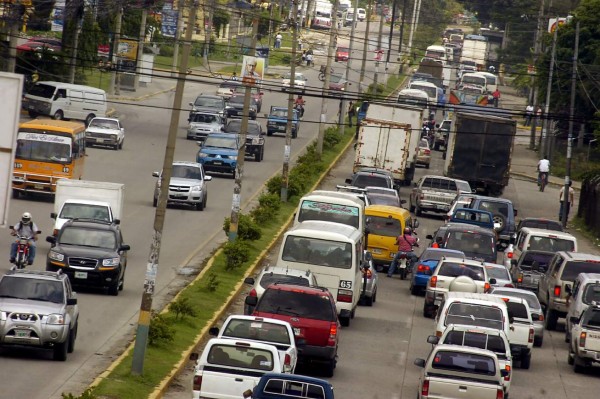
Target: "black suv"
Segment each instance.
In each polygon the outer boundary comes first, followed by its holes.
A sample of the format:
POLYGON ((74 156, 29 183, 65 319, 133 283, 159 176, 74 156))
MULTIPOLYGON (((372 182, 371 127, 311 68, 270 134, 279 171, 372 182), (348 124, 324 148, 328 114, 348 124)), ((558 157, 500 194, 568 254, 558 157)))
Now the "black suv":
POLYGON ((399 192, 399 186, 395 184, 393 176, 391 172, 387 170, 378 168, 365 167, 358 170, 349 178, 345 180, 345 183, 353 187, 364 188, 368 186, 381 187, 392 189, 394 189, 399 192))
POLYGON ((440 226, 437 231, 432 235, 427 235, 426 238, 431 240, 429 247, 438 242, 439 248, 452 249, 462 251, 467 258, 476 259, 480 259, 486 262, 496 263, 497 259, 497 244, 495 232, 490 229, 470 224, 460 223, 450 223, 440 226))
MULTIPOLYGON (((226 118, 243 118, 244 100, 244 95, 235 95, 230 98, 226 104, 225 113, 226 118)), ((256 120, 257 117, 258 107, 257 103, 255 99, 251 97, 250 99, 249 110, 248 115, 251 120, 256 120)))
POLYGON ((2 312, 2 320, 0 324, 0 346, 9 346, 13 345, 52 349, 54 360, 65 361, 68 353, 73 352, 77 335, 79 311, 77 303, 76 293, 72 291, 71 285, 67 276, 61 273, 29 270, 10 270, 0 280, 0 308, 2 312))
POLYGON ((189 104, 191 108, 188 120, 191 118, 193 113, 202 111, 205 112, 213 112, 217 113, 223 117, 226 105, 224 97, 214 95, 210 95, 200 94, 194 102, 190 102, 189 104))
MULTIPOLYGON (((255 161, 258 162, 262 161, 264 157, 264 146, 265 142, 264 133, 260 124, 256 121, 252 120, 248 120, 248 126, 246 138, 245 155, 248 156, 253 156, 255 161)), ((241 134, 241 125, 242 121, 239 119, 230 119, 222 130, 226 133, 241 134)))
POLYGON ((481 196, 475 196, 469 205, 469 208, 488 211, 492 213, 495 226, 494 229, 498 235, 498 245, 505 248, 514 240, 516 229, 515 217, 517 216, 517 210, 513 208, 513 204, 509 199, 481 196))
POLYGON ((107 222, 102 222, 95 220, 74 219, 66 222, 59 231, 57 237, 49 236, 45 239, 53 245, 48 253, 46 270, 51 271, 61 270, 68 275, 72 284, 81 286, 107 288, 109 294, 115 296, 123 289, 125 273, 127 264, 127 252, 131 247, 123 243, 123 238, 119 225, 107 222))

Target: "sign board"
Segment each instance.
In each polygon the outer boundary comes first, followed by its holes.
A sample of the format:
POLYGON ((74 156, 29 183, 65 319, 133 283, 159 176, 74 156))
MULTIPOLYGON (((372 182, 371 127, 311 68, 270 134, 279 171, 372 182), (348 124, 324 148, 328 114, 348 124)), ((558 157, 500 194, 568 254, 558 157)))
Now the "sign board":
POLYGON ((161 11, 162 18, 161 19, 161 34, 166 37, 175 37, 177 28, 178 17, 179 13, 178 10, 173 10, 173 6, 172 2, 165 2, 161 11))
POLYGON ((243 84, 252 86, 256 84, 260 81, 262 81, 265 68, 265 60, 266 59, 252 56, 244 56, 243 59, 241 75, 243 84))
POLYGON ((123 58, 127 60, 136 61, 138 53, 138 41, 129 39, 120 38, 119 43, 117 55, 118 57, 123 58))
POLYGON ((527 73, 530 75, 535 75, 536 73, 536 69, 535 65, 530 64, 527 68, 527 73))
POLYGON ((0 118, 3 122, 2 127, 2 134, 0 134, 0 227, 6 227, 7 223, 9 207, 9 200, 12 190, 12 179, 14 160, 14 153, 16 145, 16 140, 20 117, 23 82, 23 75, 10 73, 0 72, 0 91, 4 97, 12 99, 11 101, 5 101, 2 107, 0 107, 0 118))
POLYGON ((56 32, 62 32, 64 23, 65 5, 65 1, 57 0, 52 11, 51 16, 51 31, 56 32))
POLYGON ((568 16, 570 17, 549 18, 548 25, 548 31, 549 33, 553 33, 556 28, 569 22, 572 18, 572 16, 568 16))

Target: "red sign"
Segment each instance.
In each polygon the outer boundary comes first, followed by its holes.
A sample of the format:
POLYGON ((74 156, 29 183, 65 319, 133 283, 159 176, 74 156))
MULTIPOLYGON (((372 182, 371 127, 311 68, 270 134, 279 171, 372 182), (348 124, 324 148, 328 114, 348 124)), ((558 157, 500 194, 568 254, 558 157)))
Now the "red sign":
POLYGON ((108 56, 110 51, 110 45, 106 44, 102 45, 98 45, 98 56, 108 56))
POLYGON ((384 50, 377 50, 375 51, 375 55, 374 57, 375 61, 381 61, 384 53, 384 50))

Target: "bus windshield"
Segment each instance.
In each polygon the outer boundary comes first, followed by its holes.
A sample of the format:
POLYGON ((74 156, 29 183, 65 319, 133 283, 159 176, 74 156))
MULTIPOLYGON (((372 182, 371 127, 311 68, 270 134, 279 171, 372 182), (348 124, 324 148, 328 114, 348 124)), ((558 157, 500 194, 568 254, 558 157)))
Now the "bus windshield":
POLYGON ((72 159, 71 146, 71 140, 69 137, 47 134, 19 131, 17 139, 16 159, 45 162, 62 163, 71 163, 72 159))

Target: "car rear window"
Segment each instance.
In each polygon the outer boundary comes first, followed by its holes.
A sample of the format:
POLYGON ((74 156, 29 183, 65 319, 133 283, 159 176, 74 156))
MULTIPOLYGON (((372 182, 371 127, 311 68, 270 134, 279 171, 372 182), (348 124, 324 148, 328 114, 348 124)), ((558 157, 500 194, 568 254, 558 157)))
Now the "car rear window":
POLYGON ((584 292, 582 298, 583 303, 590 305, 593 301, 600 302, 600 285, 594 284, 588 284, 586 287, 584 292))
POLYGON ((488 278, 492 278, 504 280, 509 280, 511 279, 509 273, 507 269, 503 267, 502 268, 498 267, 486 266, 486 270, 487 272, 488 278))
POLYGON ((421 261, 434 260, 439 260, 443 257, 447 257, 462 258, 464 257, 464 253, 457 251, 446 251, 442 249, 427 249, 421 254, 420 259, 421 261))
POLYGON ((303 263, 320 266, 325 266, 343 269, 350 269, 352 266, 352 244, 345 242, 328 240, 306 237, 289 235, 286 239, 282 255, 282 259, 286 261, 303 263))
POLYGON ((265 385, 263 392, 271 394, 283 395, 286 397, 310 398, 319 399, 325 399, 325 393, 323 387, 315 384, 299 382, 300 381, 286 381, 282 379, 269 379, 265 385))
POLYGON ((370 221, 369 224, 369 234, 377 235, 379 236, 396 237, 400 234, 401 224, 399 220, 393 218, 373 216, 369 216, 370 221))
POLYGON ((484 332, 472 331, 458 331, 454 330, 449 332, 446 336, 443 342, 445 344, 450 344, 464 346, 474 347, 482 349, 486 349, 496 353, 499 357, 506 358, 506 346, 504 340, 498 335, 490 335, 484 332))
POLYGON ((353 185, 360 188, 364 188, 368 186, 374 186, 379 187, 392 188, 389 183, 389 180, 385 176, 377 175, 358 175, 354 180, 353 185))
POLYGON ((582 325, 588 327, 600 328, 600 311, 590 308, 589 309, 591 310, 584 312, 583 316, 582 325))
POLYGON ((262 320, 248 319, 235 319, 228 323, 227 328, 223 334, 228 337, 232 337, 244 339, 265 341, 280 344, 290 344, 290 340, 289 333, 285 325, 270 322, 262 320))
POLYGON ((359 214, 360 214, 358 206, 351 206, 325 202, 308 200, 303 200, 301 204, 298 219, 299 222, 310 220, 330 221, 347 225, 354 227, 358 229, 360 223, 359 214))
POLYGON ((533 263, 537 262, 538 266, 541 268, 547 269, 550 261, 554 255, 552 254, 528 253, 523 254, 523 259, 520 264, 521 269, 526 270, 531 270, 533 263))
POLYGON ((493 256, 495 252, 494 245, 494 240, 492 235, 484 234, 471 231, 452 231, 449 232, 445 247, 451 249, 460 250, 471 256, 477 257, 478 255, 485 256, 493 256))
POLYGON ((453 191, 457 191, 456 183, 454 180, 437 178, 425 178, 421 186, 423 188, 453 191))
POLYGON ((529 313, 528 315, 527 309, 523 303, 513 302, 508 301, 510 302, 505 303, 507 304, 508 313, 509 317, 519 318, 524 319, 528 319, 529 317, 529 313))
POLYGON ((493 221, 490 215, 486 213, 481 213, 471 210, 459 209, 454 212, 453 219, 463 220, 476 222, 481 223, 486 223, 492 225, 493 221))
POLYGON ((310 286, 309 279, 304 277, 281 274, 271 273, 265 273, 262 277, 259 283, 261 287, 266 289, 272 284, 278 283, 283 284, 287 284, 303 286, 310 286))
POLYGON ((302 292, 277 289, 267 289, 261 298, 257 306, 256 311, 261 312, 291 316, 296 317, 302 317, 319 320, 329 321, 333 321, 336 317, 330 302, 330 297, 325 294, 310 294, 302 292))
POLYGON ((210 347, 208 358, 208 363, 216 365, 235 367, 265 371, 272 371, 274 367, 272 353, 266 350, 244 346, 217 344, 210 347))
POLYGON ((479 204, 478 209, 483 210, 489 211, 493 214, 500 214, 505 217, 509 217, 509 207, 508 203, 500 202, 485 201, 481 201, 479 204))
POLYGON ((448 370, 472 374, 476 374, 492 376, 496 375, 496 363, 494 358, 488 356, 468 353, 441 350, 436 353, 432 363, 432 369, 439 369, 448 370))
POLYGON ((564 251, 575 251, 575 244, 574 240, 555 237, 531 236, 529 240, 528 249, 553 252, 564 251))
POLYGON ((562 273, 561 280, 568 281, 574 281, 577 276, 581 273, 600 273, 600 261, 567 261, 562 273))
POLYGON ((473 326, 486 327, 497 329, 503 329, 503 315, 501 309, 495 306, 467 303, 456 302, 449 305, 444 325, 446 326, 452 324, 469 325, 473 326))
POLYGON ((541 306, 535 294, 536 293, 526 293, 517 291, 501 290, 503 289, 494 288, 492 294, 500 296, 509 296, 518 298, 523 299, 527 302, 530 309, 541 309, 541 306))
POLYGON ((471 265, 454 262, 443 262, 438 271, 438 275, 452 277, 467 276, 477 281, 485 281, 485 276, 483 267, 475 265, 471 265))

